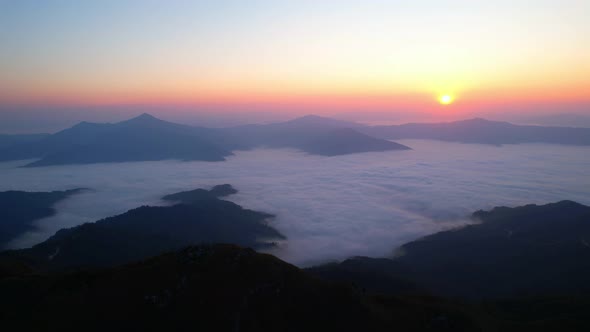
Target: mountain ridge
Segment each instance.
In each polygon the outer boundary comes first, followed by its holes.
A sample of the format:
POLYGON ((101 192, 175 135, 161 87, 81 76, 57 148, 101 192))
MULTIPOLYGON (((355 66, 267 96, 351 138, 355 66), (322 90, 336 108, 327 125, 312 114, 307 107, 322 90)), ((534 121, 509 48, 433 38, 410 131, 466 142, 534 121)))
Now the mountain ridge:
POLYGON ((370 126, 313 115, 308 115, 284 122, 260 125, 246 125, 223 128, 212 128, 196 127, 165 121, 145 113, 131 119, 113 124, 103 124, 83 122, 46 137, 36 137, 33 141, 16 143, 0 149, 0 161, 40 158, 24 167, 133 161, 152 161, 170 159, 190 161, 223 161, 235 151, 253 149, 258 147, 277 148, 294 148, 310 154, 333 156, 365 152, 407 150, 412 148, 390 141, 401 139, 429 139, 454 142, 498 145, 526 143, 541 143, 590 146, 590 128, 581 128, 526 126, 477 118, 451 122, 429 123, 411 123, 400 125, 370 126))

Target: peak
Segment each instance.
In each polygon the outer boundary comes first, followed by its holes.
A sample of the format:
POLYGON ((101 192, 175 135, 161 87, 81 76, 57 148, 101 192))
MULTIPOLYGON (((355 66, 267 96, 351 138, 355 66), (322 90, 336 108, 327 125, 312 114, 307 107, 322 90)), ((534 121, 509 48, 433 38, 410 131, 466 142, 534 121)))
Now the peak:
POLYGON ((138 116, 122 122, 123 123, 152 123, 159 122, 163 121, 147 113, 144 113, 138 116))
POLYGON ((458 121, 456 123, 478 124, 481 125, 506 125, 511 123, 500 121, 495 121, 482 118, 478 117, 475 118, 458 121))
POLYGON ((298 122, 317 121, 327 120, 330 121, 334 121, 334 120, 329 118, 311 114, 307 115, 293 119, 291 122, 298 122))
POLYGON ((557 202, 552 204, 552 205, 560 207, 585 207, 584 205, 574 201, 568 200, 564 200, 557 202))
POLYGON ((477 117, 469 119, 463 121, 466 122, 474 122, 487 123, 494 122, 483 118, 477 117))
POLYGON ((335 127, 355 127, 359 125, 357 123, 344 121, 322 116, 315 115, 311 115, 307 115, 288 121, 287 123, 295 124, 316 125, 321 125, 335 127))
POLYGON ((104 124, 90 122, 84 121, 82 121, 71 127, 70 129, 83 129, 91 127, 97 127, 102 125, 104 124))
POLYGON ((312 114, 308 114, 308 115, 303 116, 298 119, 326 119, 328 118, 312 114))
POLYGON ((148 113, 142 113, 142 114, 132 119, 151 120, 158 120, 157 118, 148 113))

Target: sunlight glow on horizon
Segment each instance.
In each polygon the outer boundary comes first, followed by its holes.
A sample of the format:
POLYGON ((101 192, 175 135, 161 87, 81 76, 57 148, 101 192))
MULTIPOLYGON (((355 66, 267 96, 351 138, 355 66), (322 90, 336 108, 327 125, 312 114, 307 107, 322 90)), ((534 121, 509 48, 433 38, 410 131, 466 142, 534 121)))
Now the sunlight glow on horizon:
POLYGON ((3 56, 0 60, 0 104, 169 104, 226 105, 246 109, 259 107, 280 108, 310 107, 336 109, 340 107, 374 110, 403 109, 427 110, 436 107, 431 96, 451 92, 451 100, 460 93, 462 102, 453 109, 524 103, 590 102, 590 24, 583 13, 590 12, 590 2, 577 0, 561 1, 498 1, 491 5, 457 0, 442 1, 420 0, 410 3, 385 2, 365 3, 350 0, 334 1, 254 1, 247 3, 233 0, 215 1, 103 1, 99 3, 13 0, 0 3, 0 46, 3 56))

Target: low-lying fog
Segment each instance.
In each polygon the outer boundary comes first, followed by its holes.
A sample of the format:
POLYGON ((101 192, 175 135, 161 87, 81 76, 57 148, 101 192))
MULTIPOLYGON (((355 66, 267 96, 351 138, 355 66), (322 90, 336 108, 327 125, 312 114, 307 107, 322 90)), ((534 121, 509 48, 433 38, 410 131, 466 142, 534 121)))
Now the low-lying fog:
POLYGON ((389 255, 395 247, 407 241, 455 225, 466 223, 471 212, 500 205, 514 206, 530 203, 545 203, 568 199, 590 205, 590 148, 535 144, 511 145, 502 147, 415 140, 398 141, 415 150, 359 154, 335 157, 311 156, 288 150, 256 150, 237 153, 226 161, 217 163, 168 161, 31 168, 15 168, 25 162, 0 163, 0 190, 50 191, 84 187, 94 190, 68 198, 57 205, 58 215, 38 221, 39 230, 14 240, 11 247, 27 247, 45 239, 59 229, 97 220, 146 204, 163 204, 158 198, 170 193, 228 183, 241 191, 229 199, 247 208, 274 213, 277 217, 270 223, 288 237, 288 241, 272 253, 294 264, 305 265, 357 255, 376 256, 389 255))

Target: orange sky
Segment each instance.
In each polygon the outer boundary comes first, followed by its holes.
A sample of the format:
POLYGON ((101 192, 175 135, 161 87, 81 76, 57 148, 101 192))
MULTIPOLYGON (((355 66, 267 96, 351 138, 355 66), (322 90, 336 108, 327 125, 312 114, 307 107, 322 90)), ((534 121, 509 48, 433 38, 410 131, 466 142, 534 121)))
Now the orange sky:
POLYGON ((394 1, 369 4, 357 1, 253 1, 249 3, 228 0, 219 2, 149 1, 106 1, 98 3, 4 2, 0 3, 0 42, 3 56, 0 60, 0 104, 61 105, 171 104, 238 111, 268 110, 277 112, 301 109, 303 113, 332 113, 340 111, 361 110, 385 112, 398 110, 447 114, 458 116, 485 109, 519 108, 534 112, 534 105, 590 104, 590 23, 586 16, 590 9, 589 1, 496 1, 493 5, 466 1, 419 0, 405 5, 394 1), (443 94, 452 95, 457 102, 446 106, 439 105, 436 98, 443 94))

